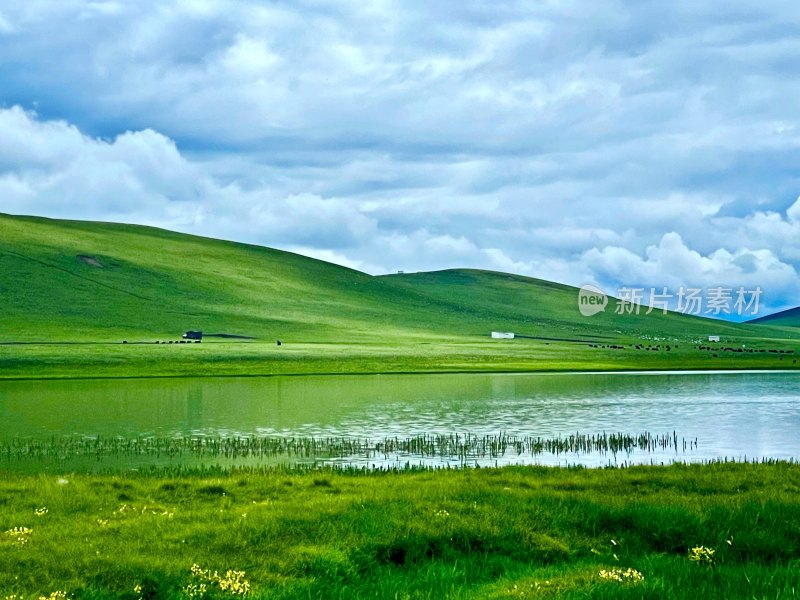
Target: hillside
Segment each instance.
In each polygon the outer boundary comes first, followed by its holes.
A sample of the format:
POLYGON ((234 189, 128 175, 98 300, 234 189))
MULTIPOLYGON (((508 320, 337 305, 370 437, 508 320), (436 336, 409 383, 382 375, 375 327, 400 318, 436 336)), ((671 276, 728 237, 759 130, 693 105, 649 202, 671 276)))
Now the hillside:
MULTIPOLYGON (((621 318, 611 310, 587 320, 577 312, 577 291, 570 287, 515 275, 466 270, 374 277, 350 269, 282 251, 173 233, 141 226, 0 216, 0 307, 0 341, 118 341, 124 337, 145 338, 173 337, 190 328, 270 339, 283 337, 299 341, 344 341, 367 338, 443 336, 447 337, 484 336, 493 328, 556 337, 589 330, 595 334, 670 332, 708 331, 708 321, 677 315, 656 315, 621 318)), ((736 326, 715 322, 713 330, 738 331, 736 326)))
POLYGON ((800 307, 796 307, 749 321, 749 323, 756 324, 765 324, 777 326, 800 327, 800 307))
POLYGON ((384 290, 369 276, 347 269, 293 254, 258 247, 187 236, 147 227, 0 216, 0 254, 2 301, 0 329, 3 340, 119 340, 123 337, 173 338, 185 329, 195 328, 260 337, 281 335, 326 340, 335 332, 356 331, 367 322, 389 326, 384 311, 376 302, 384 290))
MULTIPOLYGON (((798 338, 782 327, 740 325, 675 314, 615 315, 613 302, 607 311, 588 319, 579 315, 576 288, 520 276, 475 270, 455 270, 378 277, 299 255, 273 249, 180 234, 149 227, 0 215, 0 377, 61 374, 180 374, 193 373, 360 372, 416 370, 494 370, 588 368, 664 368, 661 354, 635 358, 588 345, 646 342, 661 339, 694 343, 712 333, 756 344, 798 338), (175 340, 188 329, 256 338, 243 344, 213 338, 201 348, 168 354, 154 349, 120 350, 120 342, 141 343, 175 340), (508 345, 488 339, 491 330, 513 331, 526 337, 508 345), (274 348, 277 338, 291 345, 276 355, 274 348)), ((701 355, 699 366, 709 368, 708 357, 701 355)), ((672 353, 667 364, 676 365, 677 355, 672 353)))
POLYGON ((495 329, 514 331, 523 335, 562 338, 589 336, 598 339, 617 339, 621 337, 643 338, 665 336, 692 336, 701 338, 716 333, 738 336, 743 334, 743 328, 735 324, 674 313, 662 314, 658 310, 648 315, 643 308, 640 315, 615 315, 616 300, 611 299, 609 309, 589 318, 581 316, 577 305, 578 289, 569 286, 512 274, 473 270, 445 270, 445 271, 383 276, 400 288, 421 293, 433 301, 447 303, 458 308, 464 314, 477 315, 481 324, 493 324, 495 329))

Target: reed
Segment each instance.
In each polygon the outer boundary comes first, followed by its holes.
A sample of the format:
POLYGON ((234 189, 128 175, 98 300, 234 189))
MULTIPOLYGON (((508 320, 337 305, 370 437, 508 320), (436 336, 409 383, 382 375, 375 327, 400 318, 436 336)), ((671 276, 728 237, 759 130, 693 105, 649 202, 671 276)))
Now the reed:
POLYGON ((618 433, 576 434, 547 438, 537 436, 451 434, 424 434, 406 438, 388 437, 378 440, 342 437, 253 436, 121 437, 53 437, 45 439, 29 439, 19 438, 0 441, 0 458, 6 462, 35 460, 55 464, 77 458, 109 459, 142 458, 175 461, 201 459, 220 459, 226 461, 283 459, 300 463, 308 461, 352 461, 420 459, 437 459, 444 463, 455 461, 465 465, 479 459, 501 459, 511 457, 525 457, 591 455, 631 457, 632 452, 688 454, 697 448, 697 440, 680 439, 675 432, 665 434, 641 433, 637 435, 618 433))

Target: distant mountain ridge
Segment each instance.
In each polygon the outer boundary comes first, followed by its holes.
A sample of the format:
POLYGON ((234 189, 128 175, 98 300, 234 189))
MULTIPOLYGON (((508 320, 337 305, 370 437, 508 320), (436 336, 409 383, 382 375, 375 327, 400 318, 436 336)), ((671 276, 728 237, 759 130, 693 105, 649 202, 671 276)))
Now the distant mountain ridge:
POLYGON ((800 327, 800 305, 799 307, 791 308, 786 310, 747 321, 750 323, 756 324, 760 323, 764 324, 790 326, 795 326, 800 327))

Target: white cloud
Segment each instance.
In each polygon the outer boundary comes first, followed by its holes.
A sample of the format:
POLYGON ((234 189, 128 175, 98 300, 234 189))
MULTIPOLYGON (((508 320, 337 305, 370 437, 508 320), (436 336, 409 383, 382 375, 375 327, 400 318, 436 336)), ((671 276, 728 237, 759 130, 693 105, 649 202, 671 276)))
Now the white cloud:
POLYGON ((681 287, 696 287, 704 289, 723 287, 736 289, 743 287, 749 290, 760 288, 764 291, 763 302, 773 308, 782 308, 786 298, 796 298, 800 291, 800 280, 794 267, 782 261, 769 249, 750 250, 742 247, 732 251, 720 248, 708 255, 704 255, 688 247, 679 234, 672 232, 663 236, 658 245, 649 246, 644 256, 640 256, 624 248, 612 246, 586 251, 581 262, 589 268, 598 281, 619 287, 669 288, 673 293, 681 287))
POLYGON ((276 54, 271 51, 265 40, 256 39, 245 35, 238 35, 234 44, 225 50, 220 61, 222 66, 226 71, 244 79, 254 77, 263 79, 281 60, 276 54))
POLYGON ((790 222, 797 224, 800 224, 800 196, 787 210, 787 216, 790 222))
POLYGON ((20 169, 38 166, 69 159, 74 148, 81 145, 84 138, 77 128, 65 122, 43 122, 37 119, 35 114, 26 112, 16 105, 9 109, 0 110, 0 162, 7 169, 20 169))
POLYGON ((286 246, 286 250, 327 262, 343 266, 363 272, 384 272, 384 267, 372 264, 362 260, 354 260, 343 254, 330 250, 304 246, 292 246, 286 246))
POLYGON ((375 220, 360 211, 355 203, 308 194, 283 194, 266 186, 246 191, 236 184, 224 185, 203 170, 203 166, 182 155, 172 140, 152 130, 124 133, 111 140, 96 139, 83 135, 73 126, 61 121, 42 122, 35 114, 16 108, 0 110, 0 163, 5 173, 0 174, 3 211, 24 214, 46 214, 59 217, 83 216, 156 225, 282 246, 304 244, 321 250, 355 246, 375 233, 375 220))
POLYGON ((185 199, 196 193, 198 173, 193 166, 181 157, 172 141, 151 130, 124 133, 109 141, 90 138, 81 134, 75 127, 62 121, 41 122, 35 115, 15 108, 0 110, 0 163, 5 167, 4 187, 12 187, 11 196, 4 199, 4 209, 14 212, 46 213, 55 216, 73 216, 82 212, 97 213, 124 218, 136 214, 156 219, 172 201, 185 199))
POLYGON ((14 28, 12 26, 2 13, 0 11, 0 34, 9 34, 14 32, 14 28))
POLYGON ((122 3, 111 1, 91 1, 86 2, 78 16, 81 20, 94 18, 98 16, 114 16, 122 14, 124 11, 124 6, 122 3))

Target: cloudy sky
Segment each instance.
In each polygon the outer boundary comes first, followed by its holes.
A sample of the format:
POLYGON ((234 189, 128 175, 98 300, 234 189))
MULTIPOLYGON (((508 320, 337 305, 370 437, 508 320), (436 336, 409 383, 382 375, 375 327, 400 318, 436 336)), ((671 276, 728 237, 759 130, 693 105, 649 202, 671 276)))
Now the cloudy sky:
POLYGON ((509 271, 577 285, 591 281, 613 291, 622 286, 763 287, 762 311, 800 305, 800 5, 796 0, 534 1, 299 0, 292 2, 217 0, 136 1, 0 0, 0 212, 139 223, 293 250, 374 273, 470 267, 509 271))

